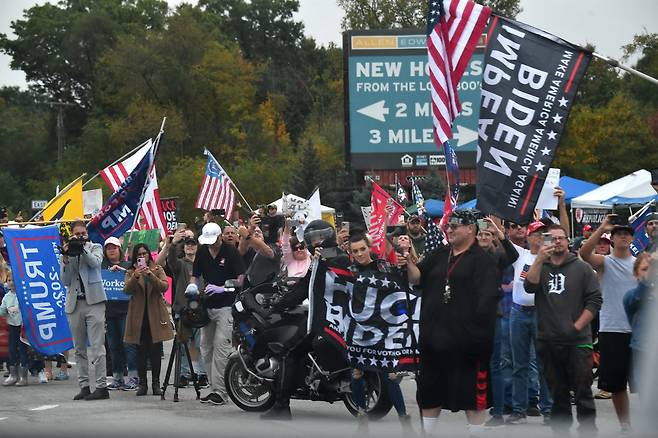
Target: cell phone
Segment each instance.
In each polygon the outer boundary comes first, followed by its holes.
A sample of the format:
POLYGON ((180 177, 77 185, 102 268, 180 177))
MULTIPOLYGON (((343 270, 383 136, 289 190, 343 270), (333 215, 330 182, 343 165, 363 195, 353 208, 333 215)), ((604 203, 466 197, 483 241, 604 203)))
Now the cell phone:
POLYGON ((348 221, 344 221, 342 222, 341 223, 341 230, 345 230, 346 231, 349 233, 350 227, 350 223, 348 221))
POLYGON ((658 168, 655 168, 650 170, 651 176, 651 184, 654 185, 658 185, 658 168))
POLYGON ((613 215, 610 215, 610 221, 611 225, 620 225, 623 223, 622 219, 619 215, 615 214, 611 214, 613 215))
POLYGON ((336 212, 335 216, 336 222, 337 223, 341 223, 343 219, 343 213, 341 212, 336 212))
POLYGON ((553 244, 553 238, 551 234, 552 233, 542 233, 543 239, 543 245, 545 246, 549 246, 553 244))
POLYGON ((331 247, 327 248, 322 248, 320 249, 320 253, 322 258, 327 259, 333 258, 338 256, 338 251, 337 247, 331 247))
POLYGON ((481 230, 487 230, 489 226, 489 222, 483 219, 478 219, 477 221, 478 229, 481 230))
POLYGON ((144 257, 138 257, 137 260, 137 266, 141 268, 147 267, 146 266, 146 261, 144 257))

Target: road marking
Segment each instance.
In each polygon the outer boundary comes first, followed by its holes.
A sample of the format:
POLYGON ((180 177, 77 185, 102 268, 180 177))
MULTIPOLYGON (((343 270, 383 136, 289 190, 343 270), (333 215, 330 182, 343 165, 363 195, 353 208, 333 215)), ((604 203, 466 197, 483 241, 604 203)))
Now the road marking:
POLYGON ((42 411, 52 409, 58 407, 59 405, 55 404, 57 405, 45 405, 30 409, 30 411, 42 411))
POLYGON ((8 419, 8 417, 0 417, 0 421, 8 419))

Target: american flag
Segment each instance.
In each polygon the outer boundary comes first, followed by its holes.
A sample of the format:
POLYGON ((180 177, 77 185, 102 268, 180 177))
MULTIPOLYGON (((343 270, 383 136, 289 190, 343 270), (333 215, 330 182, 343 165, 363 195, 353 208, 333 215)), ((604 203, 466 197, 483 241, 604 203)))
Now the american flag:
POLYGON ((426 254, 433 250, 442 246, 446 244, 443 233, 440 228, 429 215, 425 215, 426 219, 426 231, 425 254, 426 254))
POLYGON ((417 185, 416 184, 414 180, 412 180, 412 194, 415 205, 416 203, 418 213, 419 215, 423 213, 424 211, 424 198, 421 191, 417 185))
MULTIPOLYGON (((159 196, 159 191, 155 166, 152 166, 150 176, 150 182, 146 190, 138 218, 135 224, 135 229, 159 229, 162 239, 166 238, 167 232, 166 222, 163 214, 159 196)), ((113 191, 116 191, 140 162, 146 154, 153 147, 154 143, 150 138, 143 146, 132 155, 119 163, 105 168, 100 172, 103 179, 113 191)))
POLYGON ((208 149, 204 153, 208 156, 207 165, 205 171, 205 175, 195 207, 206 210, 217 209, 225 209, 225 218, 231 218, 235 201, 235 195, 232 181, 208 149))
POLYGON ((432 110, 435 140, 439 146, 452 138, 451 125, 461 110, 457 90, 457 86, 466 66, 474 51, 491 12, 490 8, 478 5, 469 0, 430 0, 428 9, 427 44, 431 89, 432 110))

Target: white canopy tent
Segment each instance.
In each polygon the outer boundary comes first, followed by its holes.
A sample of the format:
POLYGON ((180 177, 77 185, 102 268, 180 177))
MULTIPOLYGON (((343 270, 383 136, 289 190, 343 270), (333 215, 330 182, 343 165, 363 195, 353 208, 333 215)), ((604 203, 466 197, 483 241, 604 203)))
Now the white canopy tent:
POLYGON ((655 191, 651 185, 651 175, 649 171, 641 169, 630 174, 606 184, 571 200, 571 208, 594 209, 609 209, 614 206, 610 203, 605 202, 613 197, 637 198, 655 195, 655 191))

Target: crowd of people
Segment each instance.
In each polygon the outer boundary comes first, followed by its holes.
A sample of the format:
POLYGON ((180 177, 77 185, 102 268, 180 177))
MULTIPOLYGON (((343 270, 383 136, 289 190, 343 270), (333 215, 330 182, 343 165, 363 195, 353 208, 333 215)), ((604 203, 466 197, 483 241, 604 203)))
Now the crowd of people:
MULTIPOLYGON (((558 188, 559 220, 545 219, 519 224, 484 215, 474 210, 455 210, 447 221, 444 243, 437 248, 427 249, 425 215, 411 214, 399 224, 403 230, 392 239, 382 260, 373 253, 366 227, 354 224, 335 231, 334 244, 354 272, 405 270, 410 284, 422 297, 418 349, 420 357, 416 395, 425 434, 435 434, 441 409, 465 412, 470 435, 479 436, 485 428, 526 423, 529 417, 541 416, 557 436, 566 436, 572 423, 572 403, 576 408, 579 430, 583 436, 596 434, 596 410, 593 391, 593 358, 599 356, 598 389, 610 395, 623 434, 630 433, 630 407, 628 390, 637 391, 633 365, 647 348, 644 332, 647 317, 642 310, 652 295, 658 234, 658 213, 651 213, 644 226, 652 243, 636 257, 629 251, 635 230, 612 214, 597 228, 586 226, 583 237, 571 241, 563 191, 558 188)), ((200 402, 220 406, 229 402, 223 373, 233 348, 233 304, 236 293, 224 290, 225 281, 244 278, 244 288, 277 279, 300 285, 308 277, 313 257, 323 257, 276 208, 271 204, 241 223, 230 223, 220 215, 208 213, 201 228, 195 231, 182 225, 157 248, 134 244, 129 257, 122 253, 122 238, 110 237, 102 245, 88 241, 84 220, 71 223, 71 240, 80 240, 84 248, 79 256, 66 255, 70 241, 64 244, 61 259, 62 279, 67 289, 65 309, 72 335, 79 390, 73 400, 108 399, 112 390, 136 391, 136 396, 148 395, 147 371, 151 371, 151 394, 160 396, 163 343, 179 335, 182 356, 189 350, 190 359, 183 358, 179 386, 195 381, 201 388, 210 388, 200 402), (202 293, 209 321, 202 329, 188 329, 179 322, 188 295, 202 293), (125 272, 126 301, 108 301, 101 280, 101 269, 125 272), (167 275, 173 279, 171 311, 166 304, 167 275), (95 376, 89 376, 89 362, 94 362, 95 376)), ((53 359, 31 355, 20 334, 24 319, 20 312, 3 239, 0 232, 0 283, 4 288, 0 316, 6 316, 9 344, 5 386, 27 386, 29 370, 43 375, 53 359)), ((396 373, 380 373, 403 427, 411 425, 396 373)), ((291 419, 290 391, 282 375, 275 390, 276 402, 265 418, 291 419)), ((352 369, 352 391, 361 423, 367 425, 367 405, 361 368, 352 369)), ((287 297, 295 306, 307 298, 302 288, 292 288, 296 297, 287 297)), ((68 379, 67 360, 59 358, 58 380, 68 379)))

